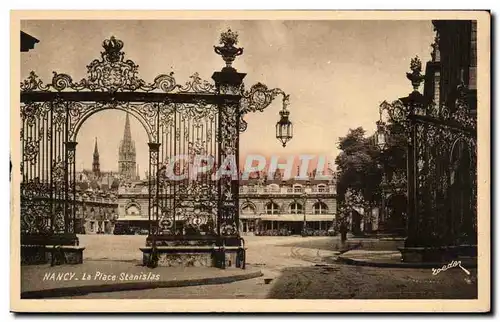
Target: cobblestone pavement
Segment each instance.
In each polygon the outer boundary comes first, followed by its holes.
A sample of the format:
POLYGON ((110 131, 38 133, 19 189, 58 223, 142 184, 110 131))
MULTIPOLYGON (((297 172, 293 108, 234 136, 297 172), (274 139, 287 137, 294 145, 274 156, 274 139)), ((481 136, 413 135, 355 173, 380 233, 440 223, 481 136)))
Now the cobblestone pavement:
MULTIPOLYGON (((213 285, 106 293, 97 293, 75 298, 118 298, 141 299, 177 298, 184 299, 211 299, 246 298, 253 299, 272 298, 333 299, 392 299, 405 298, 448 299, 477 298, 476 270, 470 270, 470 277, 457 267, 433 276, 431 269, 385 268, 351 266, 332 262, 341 249, 340 242, 337 237, 264 237, 246 236, 247 250, 247 262, 249 267, 258 267, 265 273, 263 277, 221 285, 213 285), (264 283, 265 278, 273 279, 269 284, 264 283)), ((86 246, 85 257, 95 259, 137 260, 140 256, 139 248, 144 242, 146 236, 104 236, 82 236, 81 244, 86 246), (136 248, 136 255, 130 250, 136 248)), ((362 244, 363 249, 376 250, 395 250, 402 242, 353 239, 349 241, 350 246, 362 244)))

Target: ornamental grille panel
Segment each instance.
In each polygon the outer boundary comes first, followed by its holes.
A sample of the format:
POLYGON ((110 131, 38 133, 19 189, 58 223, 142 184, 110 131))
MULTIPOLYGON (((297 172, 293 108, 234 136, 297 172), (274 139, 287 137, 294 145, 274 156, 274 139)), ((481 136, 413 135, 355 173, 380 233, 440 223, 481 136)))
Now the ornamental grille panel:
POLYGON ((407 96, 391 103, 384 101, 380 106, 380 120, 377 124, 378 137, 383 138, 380 145, 384 146, 387 129, 383 119, 383 112, 388 120, 400 128, 407 145, 406 193, 407 197, 407 237, 405 241, 405 248, 422 247, 476 245, 477 241, 477 120, 476 113, 477 99, 474 92, 462 83, 454 90, 454 100, 447 101, 445 105, 439 105, 420 93, 418 89, 425 76, 421 75, 422 67, 419 58, 415 56, 410 65, 411 73, 407 73, 407 78, 411 81, 414 91, 407 96))
MULTIPOLYGON (((283 111, 288 117, 289 96, 280 89, 270 89, 260 82, 245 90, 242 82, 245 75, 231 67, 232 61, 244 51, 237 47, 237 34, 229 30, 221 34, 220 43, 224 46, 214 46, 215 52, 221 55, 226 64, 222 71, 213 73, 214 83, 202 80, 196 72, 185 84, 178 84, 173 73, 159 75, 150 83, 138 77, 138 65, 124 55, 122 42, 114 37, 104 40, 100 59, 95 59, 87 66, 87 77, 77 82, 68 74, 53 72, 52 82, 45 84, 33 71, 21 84, 21 185, 21 229, 23 235, 46 235, 73 234, 77 231, 75 218, 78 208, 75 161, 77 150, 77 135, 82 125, 91 115, 107 109, 121 110, 135 117, 145 129, 149 140, 148 205, 149 234, 155 236, 164 235, 195 235, 238 236, 239 183, 238 179, 239 134, 248 127, 243 117, 250 112, 263 111, 280 94, 283 98, 283 111), (208 171, 198 175, 193 175, 196 164, 207 167, 208 171)), ((279 138, 284 145, 292 137, 291 132, 279 138)), ((284 123, 291 131, 291 122, 284 123)))
POLYGON ((173 73, 158 75, 151 84, 137 77, 138 65, 124 57, 123 42, 112 37, 104 42, 100 59, 93 60, 87 67, 87 78, 74 82, 70 75, 54 72, 51 83, 44 84, 33 71, 21 85, 21 130, 20 137, 22 150, 21 173, 21 230, 23 234, 47 235, 75 233, 76 196, 75 163, 78 131, 87 118, 103 110, 112 109, 122 110, 137 118, 146 131, 149 141, 149 206, 150 234, 175 235, 203 234, 237 236, 238 180, 229 176, 220 180, 214 180, 215 170, 227 156, 231 155, 237 160, 241 113, 239 109, 242 90, 241 81, 225 84, 222 79, 217 85, 202 80, 196 73, 183 85, 177 84, 173 73), (206 155, 210 158, 214 168, 202 175, 190 176, 195 158, 206 155), (187 177, 181 180, 173 180, 165 175, 168 167, 172 168, 175 175, 187 177), (184 156, 178 161, 175 157, 184 156))
POLYGON ((440 240, 445 245, 477 244, 477 147, 475 111, 471 110, 464 96, 458 98, 452 110, 446 107, 437 108, 430 106, 425 110, 413 116, 414 153, 415 157, 414 163, 415 207, 418 230, 423 234, 428 234, 424 239, 431 243, 436 240, 440 240))

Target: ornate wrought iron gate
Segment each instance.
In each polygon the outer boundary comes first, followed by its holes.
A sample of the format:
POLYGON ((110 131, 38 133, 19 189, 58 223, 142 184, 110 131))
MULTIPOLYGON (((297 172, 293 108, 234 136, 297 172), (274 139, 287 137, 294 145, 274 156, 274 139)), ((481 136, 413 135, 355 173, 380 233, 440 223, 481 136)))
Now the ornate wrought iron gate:
POLYGON ((466 97, 466 90, 463 86, 459 91, 459 95, 453 107, 444 106, 437 108, 432 105, 428 105, 424 108, 416 108, 409 116, 411 126, 410 130, 409 177, 409 198, 410 208, 408 240, 406 246, 436 246, 473 245, 477 244, 477 148, 475 109, 471 110, 466 97))
MULTIPOLYGON (((404 248, 439 248, 443 250, 449 246, 473 246, 477 244, 477 132, 476 109, 477 103, 474 95, 470 95, 468 90, 463 84, 457 87, 455 101, 440 106, 431 102, 418 91, 419 85, 425 79, 421 72, 421 63, 418 57, 411 61, 411 73, 407 73, 407 77, 412 83, 414 90, 406 97, 391 103, 383 102, 380 107, 380 111, 387 111, 389 120, 403 129, 407 140, 407 151, 406 192, 408 200, 407 207, 407 237, 404 248)), ((380 123, 383 132, 383 121, 380 123)))
POLYGON ((21 174, 21 229, 25 244, 31 244, 34 238, 45 243, 68 244, 78 243, 75 233, 75 211, 76 181, 75 156, 77 148, 77 134, 83 123, 93 114, 106 109, 120 109, 134 116, 146 130, 149 141, 149 172, 148 182, 150 233, 152 237, 195 235, 228 236, 238 237, 238 182, 239 133, 247 129, 243 116, 248 112, 264 110, 277 95, 282 95, 284 111, 288 103, 288 96, 278 89, 269 89, 260 82, 245 92, 242 81, 245 76, 231 67, 232 61, 244 51, 234 46, 237 42, 237 34, 229 30, 221 35, 221 46, 215 48, 216 53, 220 54, 226 63, 222 71, 213 73, 214 84, 204 81, 195 73, 185 85, 178 84, 172 73, 158 75, 151 84, 138 77, 138 65, 126 58, 123 51, 123 42, 113 37, 104 41, 100 59, 96 59, 87 66, 87 77, 77 82, 68 75, 54 72, 51 83, 44 84, 33 71, 21 85, 21 141, 22 151, 21 174), (208 167, 206 172, 197 174, 193 171, 196 164, 208 167), (224 169, 222 177, 216 169, 224 169), (69 236, 64 241, 60 236, 69 236))

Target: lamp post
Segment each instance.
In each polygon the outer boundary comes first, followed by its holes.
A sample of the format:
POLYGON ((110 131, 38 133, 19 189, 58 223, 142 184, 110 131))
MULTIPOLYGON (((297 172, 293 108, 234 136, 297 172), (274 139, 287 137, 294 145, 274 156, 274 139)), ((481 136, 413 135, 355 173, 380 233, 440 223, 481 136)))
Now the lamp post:
MULTIPOLYGON (((379 111, 380 118, 376 123, 377 127, 377 131, 375 137, 376 145, 379 149, 382 155, 385 151, 387 146, 388 134, 387 127, 385 123, 382 118, 382 113, 385 106, 384 104, 380 104, 379 111)), ((381 195, 381 205, 379 213, 379 231, 381 223, 383 228, 386 218, 385 192, 386 176, 386 172, 383 164, 379 161, 379 167, 382 172, 382 178, 380 187, 381 195)))
POLYGON ((307 232, 306 230, 307 226, 306 209, 307 193, 304 191, 302 195, 303 205, 303 227, 302 231, 303 231, 302 235, 303 237, 307 236, 307 232))

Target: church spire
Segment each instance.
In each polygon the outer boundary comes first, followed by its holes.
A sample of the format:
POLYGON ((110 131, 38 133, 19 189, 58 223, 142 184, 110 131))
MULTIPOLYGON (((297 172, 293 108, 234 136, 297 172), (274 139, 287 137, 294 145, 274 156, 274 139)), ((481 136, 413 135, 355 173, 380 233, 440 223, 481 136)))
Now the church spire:
POLYGON ((95 140, 94 155, 93 153, 94 157, 96 156, 99 156, 97 141, 97 137, 96 136, 95 140))
POLYGON ((129 117, 129 113, 126 113, 126 118, 124 131, 123 140, 128 143, 129 142, 132 140, 131 134, 130 123, 129 117))
POLYGON ((119 164, 119 174, 124 178, 130 180, 135 180, 136 176, 136 153, 134 141, 132 140, 130 122, 129 115, 127 112, 126 117, 123 137, 120 144, 119 151, 118 166, 119 164))
POLYGON ((95 139, 95 144, 93 156, 92 170, 95 176, 99 177, 100 175, 100 165, 98 148, 97 141, 97 136, 95 139))

